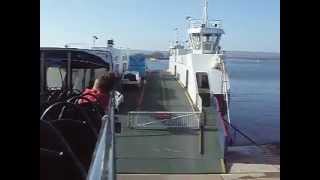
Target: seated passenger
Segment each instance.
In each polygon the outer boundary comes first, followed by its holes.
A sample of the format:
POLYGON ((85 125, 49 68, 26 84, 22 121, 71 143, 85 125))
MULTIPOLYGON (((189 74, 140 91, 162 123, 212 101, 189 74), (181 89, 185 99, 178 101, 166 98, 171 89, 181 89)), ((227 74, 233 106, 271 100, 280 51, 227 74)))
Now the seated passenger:
MULTIPOLYGON (((109 100, 109 93, 112 89, 114 84, 114 78, 113 74, 109 73, 108 74, 100 76, 100 77, 96 79, 92 88, 86 88, 83 92, 84 97, 88 99, 92 102, 96 102, 106 111, 108 110, 107 107, 109 100)), ((83 104, 88 102, 88 101, 84 99, 80 99, 79 102, 79 104, 83 104)))

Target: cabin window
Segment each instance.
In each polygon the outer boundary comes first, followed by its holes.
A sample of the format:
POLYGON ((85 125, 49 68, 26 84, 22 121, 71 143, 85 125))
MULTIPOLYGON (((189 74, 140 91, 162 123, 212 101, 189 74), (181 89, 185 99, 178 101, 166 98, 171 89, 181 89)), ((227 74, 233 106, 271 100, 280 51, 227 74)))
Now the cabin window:
POLYGON ((203 41, 206 42, 210 42, 214 39, 212 39, 212 35, 210 34, 204 34, 203 37, 203 41))
POLYGON ((200 49, 201 48, 200 35, 199 33, 193 33, 191 36, 191 40, 192 48, 195 49, 200 49))
POLYGON ((64 79, 66 79, 66 73, 65 69, 54 67, 49 67, 47 70, 47 87, 50 89, 61 89, 63 85, 64 79))
POLYGON ((214 34, 203 34, 203 41, 206 42, 211 42, 215 41, 216 37, 214 34))
POLYGON ((84 87, 83 88, 84 83, 83 85, 83 80, 85 76, 85 74, 84 69, 72 69, 72 81, 73 89, 76 89, 81 91, 84 87))

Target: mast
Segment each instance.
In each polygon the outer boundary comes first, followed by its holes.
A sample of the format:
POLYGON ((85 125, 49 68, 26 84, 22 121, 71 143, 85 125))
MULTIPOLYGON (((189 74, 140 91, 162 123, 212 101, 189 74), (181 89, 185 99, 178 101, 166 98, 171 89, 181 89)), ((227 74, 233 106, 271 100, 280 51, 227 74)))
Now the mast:
POLYGON ((208 0, 204 0, 204 10, 203 14, 204 12, 203 17, 204 15, 203 20, 203 25, 204 23, 207 28, 208 20, 208 0))

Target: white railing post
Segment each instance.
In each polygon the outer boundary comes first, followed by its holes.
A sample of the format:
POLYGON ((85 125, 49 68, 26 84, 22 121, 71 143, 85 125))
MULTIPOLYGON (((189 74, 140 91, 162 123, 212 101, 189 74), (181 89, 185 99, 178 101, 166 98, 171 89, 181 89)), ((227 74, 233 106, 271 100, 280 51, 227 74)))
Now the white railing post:
POLYGON ((227 111, 227 119, 229 124, 231 123, 230 118, 229 105, 228 88, 227 84, 228 86, 227 73, 225 67, 224 60, 223 62, 221 58, 222 63, 222 67, 223 79, 223 91, 225 92, 223 92, 225 95, 227 111))

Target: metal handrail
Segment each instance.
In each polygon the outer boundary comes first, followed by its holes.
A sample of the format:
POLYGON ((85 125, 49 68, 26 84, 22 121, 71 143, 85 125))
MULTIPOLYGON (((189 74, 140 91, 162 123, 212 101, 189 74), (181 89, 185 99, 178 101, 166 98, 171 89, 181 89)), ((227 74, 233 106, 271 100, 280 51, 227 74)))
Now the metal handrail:
POLYGON ((224 61, 222 61, 222 65, 223 81, 223 92, 225 95, 226 102, 227 112, 227 119, 230 125, 231 120, 230 122, 230 119, 229 103, 228 85, 228 81, 229 82, 227 79, 227 72, 226 70, 224 61))
MULTIPOLYGON (((189 20, 189 29, 190 27, 194 28, 198 28, 202 26, 203 22, 203 20, 201 19, 193 19, 189 20)), ((209 28, 222 28, 222 21, 220 20, 209 20, 207 26, 209 28)))
POLYGON ((115 141, 115 120, 114 116, 115 102, 115 94, 113 90, 111 93, 111 103, 109 112, 111 131, 110 133, 111 137, 111 147, 110 149, 111 151, 109 155, 108 176, 108 180, 116 180, 116 161, 115 154, 116 156, 115 141))
POLYGON ((91 164, 87 178, 87 180, 98 180, 96 179, 105 180, 116 180, 116 161, 115 154, 116 156, 115 145, 115 131, 114 110, 115 102, 114 95, 114 91, 111 92, 111 97, 109 101, 108 106, 109 112, 104 115, 102 119, 102 127, 100 131, 94 154, 93 155, 91 164))

